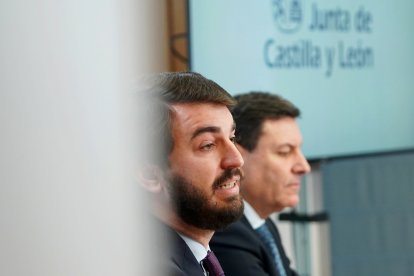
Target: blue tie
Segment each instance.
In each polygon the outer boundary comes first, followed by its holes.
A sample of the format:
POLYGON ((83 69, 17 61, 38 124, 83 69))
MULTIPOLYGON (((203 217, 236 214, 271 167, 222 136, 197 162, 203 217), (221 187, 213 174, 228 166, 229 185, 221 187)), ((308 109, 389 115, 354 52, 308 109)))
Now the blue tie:
POLYGON ((279 272, 280 276, 286 276, 286 272, 283 266, 279 251, 277 247, 276 243, 270 231, 265 223, 255 230, 257 231, 257 232, 269 251, 271 252, 274 261, 278 272, 279 272))

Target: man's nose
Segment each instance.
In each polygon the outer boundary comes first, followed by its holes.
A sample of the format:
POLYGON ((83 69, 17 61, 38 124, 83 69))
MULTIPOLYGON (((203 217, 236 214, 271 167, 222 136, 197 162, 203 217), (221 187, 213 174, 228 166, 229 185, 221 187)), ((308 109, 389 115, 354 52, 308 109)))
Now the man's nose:
POLYGON ((221 166, 224 169, 228 169, 237 168, 241 167, 244 163, 244 161, 240 153, 234 143, 230 142, 226 145, 224 152, 224 155, 222 159, 221 166))
POLYGON ((302 152, 299 152, 296 163, 295 164, 293 168, 294 172, 297 174, 306 174, 310 172, 311 170, 311 168, 308 162, 302 152))

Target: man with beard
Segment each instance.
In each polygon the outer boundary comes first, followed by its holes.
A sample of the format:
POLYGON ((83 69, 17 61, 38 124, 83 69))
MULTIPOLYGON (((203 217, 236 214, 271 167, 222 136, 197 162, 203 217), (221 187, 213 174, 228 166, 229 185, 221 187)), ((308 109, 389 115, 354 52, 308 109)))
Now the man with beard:
POLYGON ((242 181, 241 193, 245 201, 243 217, 224 231, 215 233, 210 245, 220 260, 227 276, 253 275, 258 276, 271 276, 298 275, 291 267, 282 245, 280 236, 276 226, 269 217, 272 213, 280 211, 287 207, 295 207, 299 201, 299 193, 301 177, 310 171, 310 167, 301 150, 302 138, 296 119, 300 115, 300 111, 293 104, 277 95, 263 92, 253 92, 236 96, 237 104, 232 111, 237 127, 236 134, 238 147, 244 160, 243 172, 245 177, 242 181))
POLYGON ((179 73, 162 73, 157 76, 151 92, 152 98, 148 111, 153 114, 150 127, 146 130, 151 143, 155 143, 145 168, 140 175, 141 182, 151 195, 153 213, 162 224, 162 228, 170 239, 171 248, 166 257, 167 275, 188 275, 192 276, 215 275, 224 275, 219 263, 209 248, 209 242, 215 230, 222 229, 239 218, 243 211, 243 202, 239 193, 239 186, 241 175, 240 168, 244 162, 235 145, 235 125, 229 109, 234 103, 234 99, 216 83, 196 73, 183 72, 179 73))

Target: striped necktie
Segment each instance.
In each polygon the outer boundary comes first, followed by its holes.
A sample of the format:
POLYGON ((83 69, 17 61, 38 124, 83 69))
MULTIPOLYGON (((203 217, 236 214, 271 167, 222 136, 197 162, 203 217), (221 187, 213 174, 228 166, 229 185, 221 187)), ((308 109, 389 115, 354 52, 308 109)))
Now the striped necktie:
POLYGON ((286 276, 286 272, 283 265, 278 248, 272 234, 271 233, 266 224, 265 222, 263 225, 256 229, 256 231, 259 235, 261 239, 264 243, 267 248, 271 253, 276 266, 278 272, 279 272, 280 276, 286 276))
POLYGON ((205 269, 208 273, 209 276, 225 276, 225 275, 218 260, 212 251, 208 251, 207 256, 202 260, 202 264, 205 269))

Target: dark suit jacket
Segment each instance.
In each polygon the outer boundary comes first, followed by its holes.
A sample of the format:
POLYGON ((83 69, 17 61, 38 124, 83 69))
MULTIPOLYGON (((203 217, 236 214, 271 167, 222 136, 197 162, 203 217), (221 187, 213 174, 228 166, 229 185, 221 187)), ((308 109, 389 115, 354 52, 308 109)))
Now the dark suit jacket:
POLYGON ((197 261, 190 249, 182 238, 171 228, 164 224, 161 227, 163 233, 168 238, 169 246, 170 251, 164 252, 167 256, 163 256, 164 261, 161 261, 168 276, 204 276, 203 270, 201 266, 197 261))
MULTIPOLYGON (((265 247, 264 243, 260 240, 259 236, 252 227, 244 215, 240 220, 232 224, 223 231, 217 231, 210 242, 210 247, 214 252, 221 264, 226 276, 279 276, 273 261, 271 254, 265 247)), ((277 244, 286 271, 288 276, 295 275, 299 275, 290 268, 290 262, 286 255, 281 242, 280 236, 275 224, 270 219, 266 219, 266 223, 273 235, 277 244)))

